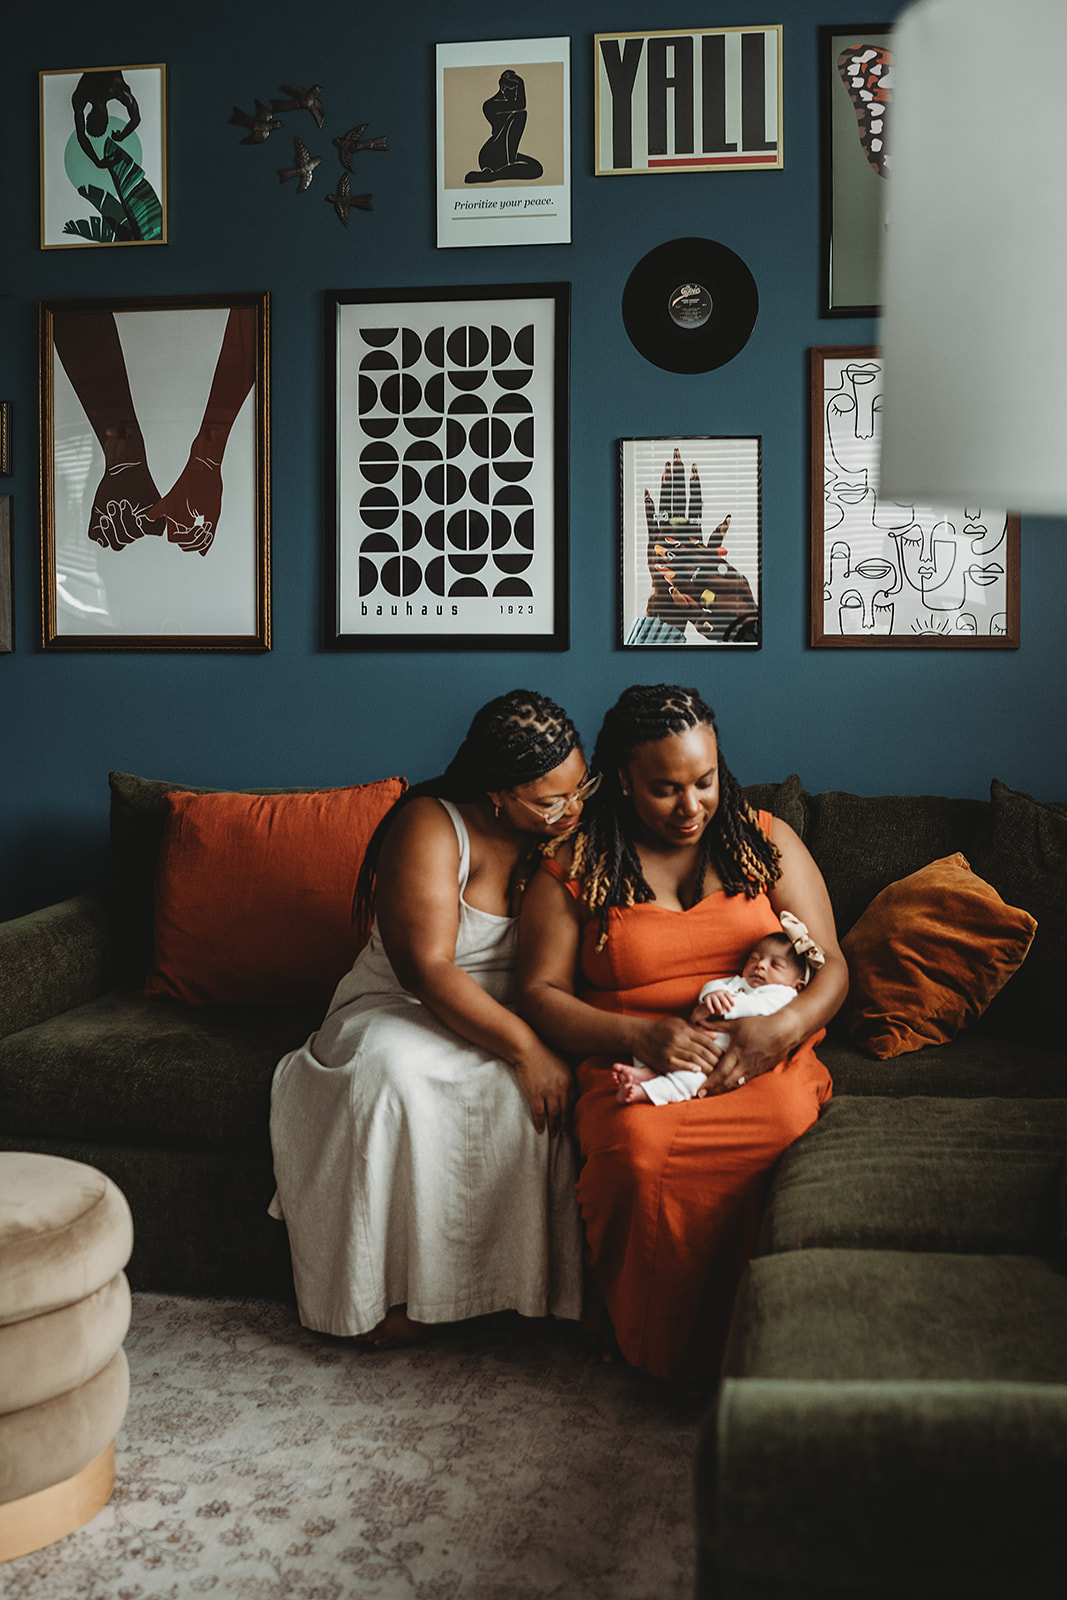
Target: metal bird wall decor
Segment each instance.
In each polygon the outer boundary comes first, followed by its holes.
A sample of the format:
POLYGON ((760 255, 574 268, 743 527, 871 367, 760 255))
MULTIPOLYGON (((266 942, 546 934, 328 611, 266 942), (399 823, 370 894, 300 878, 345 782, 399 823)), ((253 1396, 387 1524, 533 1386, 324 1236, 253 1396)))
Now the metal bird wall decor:
POLYGON ((312 156, 307 146, 298 137, 294 139, 294 167, 278 169, 278 176, 283 184, 293 177, 298 177, 297 194, 305 192, 310 185, 314 170, 321 163, 322 157, 312 156))
POLYGON ((273 111, 284 112, 302 109, 308 110, 314 119, 318 128, 322 128, 325 117, 325 109, 320 97, 323 88, 322 84, 313 84, 308 89, 292 85, 281 85, 282 90, 290 98, 283 100, 272 99, 271 104, 273 111))
POLYGON ((355 153, 366 150, 388 151, 388 141, 386 137, 381 137, 365 140, 361 137, 370 124, 364 123, 355 126, 343 135, 335 137, 332 142, 337 147, 342 164, 350 172, 355 171, 351 160, 355 153))
POLYGON ((352 196, 349 176, 347 172, 343 172, 337 184, 336 192, 328 194, 325 198, 327 202, 332 203, 339 219, 346 228, 348 224, 348 213, 351 206, 368 211, 372 209, 370 193, 352 196))
MULTIPOLYGON (((276 113, 307 110, 319 130, 324 126, 326 111, 322 96, 325 87, 317 82, 307 87, 294 84, 280 84, 285 99, 273 98, 269 108, 256 98, 254 114, 248 114, 235 105, 229 123, 249 130, 241 144, 263 144, 271 133, 285 126, 276 113)), ((343 170, 338 179, 334 190, 325 196, 342 225, 347 228, 350 209, 372 210, 370 193, 353 194, 349 174, 355 172, 354 157, 364 151, 386 152, 389 148, 387 136, 378 136, 367 139, 363 137, 369 124, 365 122, 351 126, 345 133, 332 138, 343 170)), ((315 168, 322 163, 322 157, 313 154, 300 138, 294 136, 294 165, 276 169, 281 184, 296 176, 298 194, 304 193, 310 186, 315 168)))
POLYGON ((271 132, 279 130, 284 126, 283 122, 273 117, 271 109, 256 98, 255 103, 256 111, 253 116, 234 105, 232 116, 227 120, 229 124, 244 127, 250 130, 247 136, 240 141, 241 144, 257 144, 265 142, 271 132))

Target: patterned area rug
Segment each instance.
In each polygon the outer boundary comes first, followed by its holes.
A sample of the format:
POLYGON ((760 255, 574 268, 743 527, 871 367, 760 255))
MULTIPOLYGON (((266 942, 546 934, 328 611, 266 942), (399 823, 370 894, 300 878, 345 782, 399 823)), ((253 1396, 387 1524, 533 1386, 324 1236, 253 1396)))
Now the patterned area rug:
POLYGON ((131 1403, 117 1442, 117 1489, 111 1502, 93 1521, 61 1542, 0 1568, 4 1600, 185 1600, 188 1596, 264 1600, 660 1600, 693 1592, 692 1477, 700 1406, 683 1394, 621 1366, 585 1366, 573 1359, 563 1326, 505 1315, 443 1330, 421 1349, 374 1354, 300 1328, 293 1308, 263 1301, 198 1300, 138 1293, 126 1347, 132 1374, 131 1403))

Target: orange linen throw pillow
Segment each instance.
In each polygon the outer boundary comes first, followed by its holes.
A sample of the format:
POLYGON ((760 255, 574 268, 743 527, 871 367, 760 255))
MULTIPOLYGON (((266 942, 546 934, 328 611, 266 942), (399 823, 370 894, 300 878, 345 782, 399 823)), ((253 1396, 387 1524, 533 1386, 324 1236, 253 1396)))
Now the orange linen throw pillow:
POLYGON ((312 1000, 326 1002, 370 932, 354 921, 353 890, 366 847, 378 822, 407 786, 402 778, 392 778, 352 788, 272 795, 171 793, 163 797, 167 815, 156 874, 153 966, 145 991, 194 1003, 279 1003, 312 1000))
POLYGON ((973 873, 964 855, 957 853, 938 860, 881 891, 841 942, 852 976, 845 1017, 852 1040, 877 1058, 885 1059, 950 1040, 967 1023, 977 1018, 1022 962, 1032 942, 1038 923, 1027 911, 1007 905, 992 886, 973 873))

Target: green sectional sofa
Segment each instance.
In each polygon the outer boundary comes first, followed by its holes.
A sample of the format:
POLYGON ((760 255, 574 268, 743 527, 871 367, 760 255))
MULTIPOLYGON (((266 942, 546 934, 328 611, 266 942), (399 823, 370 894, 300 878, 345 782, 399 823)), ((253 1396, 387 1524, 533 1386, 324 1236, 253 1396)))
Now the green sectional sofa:
POLYGON ((1067 1092, 1067 1060, 1055 1014, 1063 989, 1055 978, 1067 922, 1067 810, 1038 804, 995 783, 989 808, 961 802, 810 797, 810 815, 849 829, 842 852, 830 850, 815 829, 807 838, 828 879, 840 928, 847 931, 876 882, 914 870, 919 858, 952 845, 942 825, 959 805, 958 846, 1009 899, 1034 911, 1039 927, 1029 954, 977 1025, 947 1043, 883 1061, 857 1055, 838 1023, 820 1051, 835 1079, 835 1093, 816 1125, 785 1153, 773 1180, 757 1249, 739 1291, 717 1399, 703 1426, 696 1482, 699 1600, 911 1600, 931 1596, 976 1600, 1051 1600, 1067 1591, 1067 1092), (889 823, 876 834, 856 824, 881 803, 889 823))
MULTIPOLYGON (((819 1049, 836 1086, 819 1122, 785 1155, 773 1182, 758 1253, 741 1288, 720 1394, 705 1427, 696 1483, 701 1595, 708 1600, 866 1600, 866 1596, 1059 1596, 1067 1583, 1062 1508, 1067 1495, 1067 1327, 1063 1176, 1067 1137, 1067 1057, 1058 1016, 1067 948, 1067 806, 1039 802, 994 780, 989 800, 805 792, 799 777, 747 788, 748 799, 788 821, 805 841, 826 877, 840 933, 849 931, 882 889, 958 851, 985 885, 1038 921, 1030 952, 983 1012, 947 1042, 876 1060, 850 1039, 844 1011, 819 1049)), ((153 953, 153 886, 169 791, 188 786, 111 774, 112 885, 0 926, 0 1148, 43 1151, 91 1162, 112 1177, 129 1197, 136 1229, 129 1275, 134 1286, 193 1293, 292 1295, 285 1230, 266 1215, 273 1188, 268 1128, 269 1086, 277 1059, 318 1025, 323 1003, 194 1004, 143 992, 153 953)), ((987 966, 981 951, 974 958, 976 983, 987 966)))

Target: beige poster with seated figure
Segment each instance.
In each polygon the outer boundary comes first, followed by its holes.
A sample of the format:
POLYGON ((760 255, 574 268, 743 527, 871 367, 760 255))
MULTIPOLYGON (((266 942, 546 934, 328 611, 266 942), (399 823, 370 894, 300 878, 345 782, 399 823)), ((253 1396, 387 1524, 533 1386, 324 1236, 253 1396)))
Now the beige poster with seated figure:
POLYGON ((567 38, 440 45, 437 52, 437 244, 442 247, 570 242, 569 42, 567 38))

